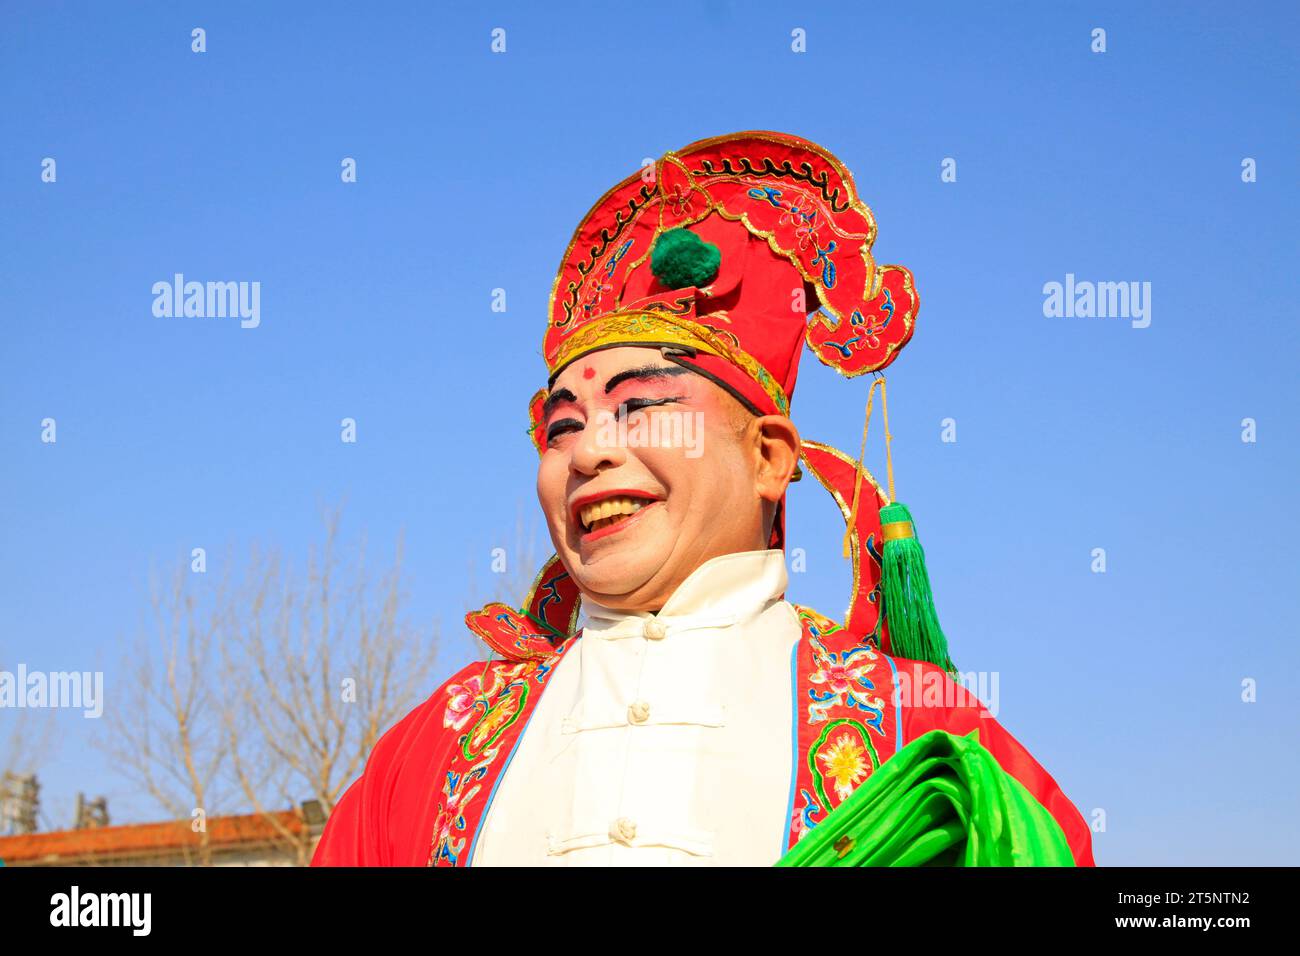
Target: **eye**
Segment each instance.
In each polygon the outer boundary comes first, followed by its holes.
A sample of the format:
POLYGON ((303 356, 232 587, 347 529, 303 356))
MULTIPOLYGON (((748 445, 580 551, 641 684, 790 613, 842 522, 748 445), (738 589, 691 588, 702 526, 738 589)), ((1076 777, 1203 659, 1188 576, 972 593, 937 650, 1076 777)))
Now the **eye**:
POLYGON ((581 430, 583 427, 583 423, 576 419, 568 418, 556 421, 549 426, 546 433, 548 444, 552 443, 556 438, 572 431, 581 430))
POLYGON ((666 397, 657 399, 635 398, 628 399, 620 403, 619 409, 615 413, 615 418, 618 418, 619 412, 624 411, 631 413, 647 408, 679 402, 682 397, 666 397))

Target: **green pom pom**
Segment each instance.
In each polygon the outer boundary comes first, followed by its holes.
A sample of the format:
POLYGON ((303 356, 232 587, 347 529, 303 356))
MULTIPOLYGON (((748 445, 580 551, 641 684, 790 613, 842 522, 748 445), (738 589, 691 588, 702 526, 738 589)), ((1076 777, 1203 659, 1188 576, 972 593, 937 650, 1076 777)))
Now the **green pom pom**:
POLYGON ((660 235, 654 245, 651 260, 651 272, 666 288, 704 287, 716 277, 720 263, 720 251, 716 245, 702 240, 699 236, 685 228, 674 228, 660 235))

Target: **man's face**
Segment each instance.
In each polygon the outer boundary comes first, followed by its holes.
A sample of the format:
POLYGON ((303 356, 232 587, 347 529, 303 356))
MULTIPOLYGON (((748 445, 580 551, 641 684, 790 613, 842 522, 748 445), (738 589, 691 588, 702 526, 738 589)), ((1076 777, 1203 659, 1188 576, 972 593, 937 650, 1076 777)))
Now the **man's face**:
POLYGON ((625 610, 657 610, 688 575, 703 562, 718 555, 767 547, 761 497, 754 480, 759 464, 758 444, 743 426, 750 417, 732 396, 707 379, 664 359, 656 348, 619 347, 592 353, 570 364, 553 383, 542 424, 547 449, 540 458, 537 491, 557 553, 585 596, 605 606, 625 610))

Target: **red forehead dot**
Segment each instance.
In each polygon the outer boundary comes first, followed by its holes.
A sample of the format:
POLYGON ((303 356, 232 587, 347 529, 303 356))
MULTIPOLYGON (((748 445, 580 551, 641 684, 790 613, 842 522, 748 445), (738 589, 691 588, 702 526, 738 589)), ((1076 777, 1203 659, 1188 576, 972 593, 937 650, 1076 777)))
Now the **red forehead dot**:
POLYGON ((595 370, 591 367, 585 367, 583 373, 584 379, 592 379, 595 375, 595 370))

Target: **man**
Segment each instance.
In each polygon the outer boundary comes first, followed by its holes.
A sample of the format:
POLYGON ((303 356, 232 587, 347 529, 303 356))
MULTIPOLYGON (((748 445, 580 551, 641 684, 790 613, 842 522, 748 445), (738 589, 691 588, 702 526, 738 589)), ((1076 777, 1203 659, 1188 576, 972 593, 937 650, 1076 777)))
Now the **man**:
MULTIPOLYGON (((496 604, 467 616, 467 624, 502 657, 463 668, 379 741, 364 771, 334 809, 313 862, 318 865, 772 865, 842 807, 899 805, 896 767, 968 767, 972 754, 994 768, 994 789, 1022 808, 979 838, 955 832, 989 824, 967 820, 938 840, 956 856, 966 842, 1006 840, 1008 862, 1035 862, 1020 836, 1035 832, 1061 852, 1036 859, 1092 864, 1089 828, 1047 773, 975 700, 956 685, 908 514, 854 460, 830 447, 802 439, 788 415, 803 346, 848 377, 884 369, 911 336, 919 303, 910 271, 874 262, 875 223, 846 170, 824 149, 794 136, 750 131, 693 143, 608 191, 578 227, 556 278, 544 348, 551 379, 529 405, 540 462, 536 489, 556 549, 519 610, 496 604), (784 496, 801 463, 832 493, 844 516, 855 587, 844 626, 785 601, 784 496), (932 742, 958 740, 967 757, 926 761, 932 742)), ((872 859, 915 860, 917 854, 890 852, 872 859)))

